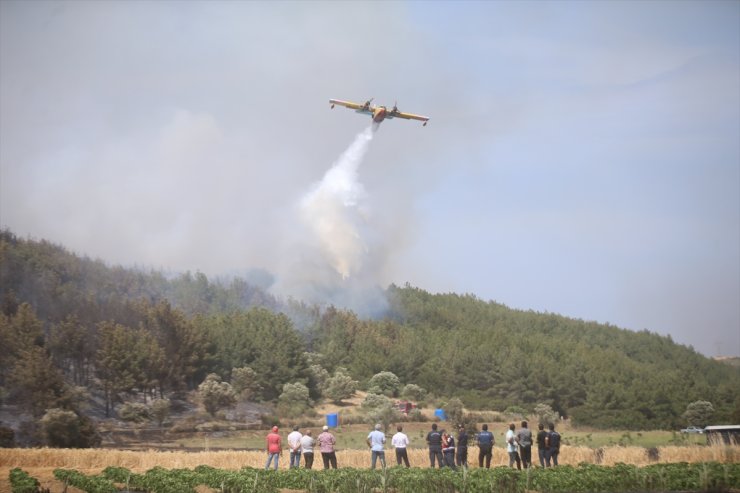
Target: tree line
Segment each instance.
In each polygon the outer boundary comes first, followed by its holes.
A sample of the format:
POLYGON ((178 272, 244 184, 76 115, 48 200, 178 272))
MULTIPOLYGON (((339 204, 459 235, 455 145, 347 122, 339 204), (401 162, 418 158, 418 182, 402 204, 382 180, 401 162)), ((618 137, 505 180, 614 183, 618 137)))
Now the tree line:
POLYGON ((0 347, 0 395, 3 405, 15 403, 37 418, 53 407, 82 413, 90 394, 102 395, 106 413, 111 414, 115 406, 126 400, 149 402, 196 389, 210 378, 209 384, 235 383, 253 399, 276 402, 287 385, 302 385, 313 400, 350 387, 368 388, 374 375, 386 371, 441 398, 459 398, 468 408, 503 410, 514 407, 530 410, 542 403, 581 424, 599 427, 640 429, 681 427, 687 404, 701 400, 713 403, 715 421, 740 421, 740 369, 713 361, 667 337, 645 331, 635 332, 552 314, 517 310, 467 294, 432 294, 416 287, 390 285, 385 292, 390 306, 383 318, 369 320, 337 307, 322 308, 293 300, 281 300, 243 278, 209 280, 203 273, 170 276, 151 270, 107 266, 103 261, 78 256, 50 242, 19 238, 9 231, 0 231, 0 347), (326 394, 330 379, 334 389, 326 394))

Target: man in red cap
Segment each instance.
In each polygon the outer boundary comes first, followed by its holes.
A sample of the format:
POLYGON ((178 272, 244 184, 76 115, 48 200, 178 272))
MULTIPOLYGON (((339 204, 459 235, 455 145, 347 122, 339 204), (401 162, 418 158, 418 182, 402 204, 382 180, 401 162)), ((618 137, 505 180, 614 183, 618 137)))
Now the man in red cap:
POLYGON ((278 432, 278 426, 273 426, 271 432, 267 436, 266 441, 268 457, 265 469, 269 469, 271 463, 274 457, 274 469, 277 470, 279 463, 279 458, 282 452, 281 443, 281 438, 278 432))

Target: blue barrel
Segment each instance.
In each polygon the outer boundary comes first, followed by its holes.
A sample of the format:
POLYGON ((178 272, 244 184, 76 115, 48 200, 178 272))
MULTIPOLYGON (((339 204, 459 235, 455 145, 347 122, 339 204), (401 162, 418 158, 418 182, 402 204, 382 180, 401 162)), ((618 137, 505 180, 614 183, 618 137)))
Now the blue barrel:
POLYGON ((338 427, 338 413, 332 413, 326 415, 326 420, 327 424, 330 428, 334 428, 338 427))
POLYGON ((434 413, 435 417, 439 418, 439 420, 444 421, 446 421, 446 414, 444 410, 445 409, 435 409, 434 413))

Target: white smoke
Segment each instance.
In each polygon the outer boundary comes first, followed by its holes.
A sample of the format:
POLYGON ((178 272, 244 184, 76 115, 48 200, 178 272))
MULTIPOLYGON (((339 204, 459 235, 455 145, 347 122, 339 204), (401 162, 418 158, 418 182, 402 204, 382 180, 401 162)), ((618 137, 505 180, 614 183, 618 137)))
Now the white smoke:
POLYGON ((318 241, 321 249, 334 270, 345 280, 362 269, 363 260, 368 252, 368 247, 363 236, 362 231, 365 224, 367 211, 363 210, 364 188, 358 180, 358 168, 367 151, 374 134, 372 125, 356 136, 354 141, 326 173, 321 181, 303 199, 300 205, 301 219, 318 241))
POLYGON ((301 224, 296 228, 300 236, 284 255, 292 260, 281 273, 272 289, 276 294, 292 296, 300 300, 324 305, 328 304, 351 309, 362 316, 371 316, 381 313, 387 305, 382 289, 379 285, 387 254, 383 234, 379 232, 368 203, 368 196, 359 180, 358 169, 367 152, 377 126, 372 125, 357 135, 351 144, 324 175, 301 199, 296 210, 301 224))

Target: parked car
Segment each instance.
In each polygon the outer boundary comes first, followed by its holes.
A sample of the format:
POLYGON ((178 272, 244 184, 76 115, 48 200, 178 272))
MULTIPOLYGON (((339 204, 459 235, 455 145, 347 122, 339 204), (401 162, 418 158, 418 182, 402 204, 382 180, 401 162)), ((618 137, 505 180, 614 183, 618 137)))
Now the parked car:
POLYGON ((701 434, 705 431, 703 429, 698 427, 692 426, 689 427, 681 430, 682 433, 696 433, 701 434))

